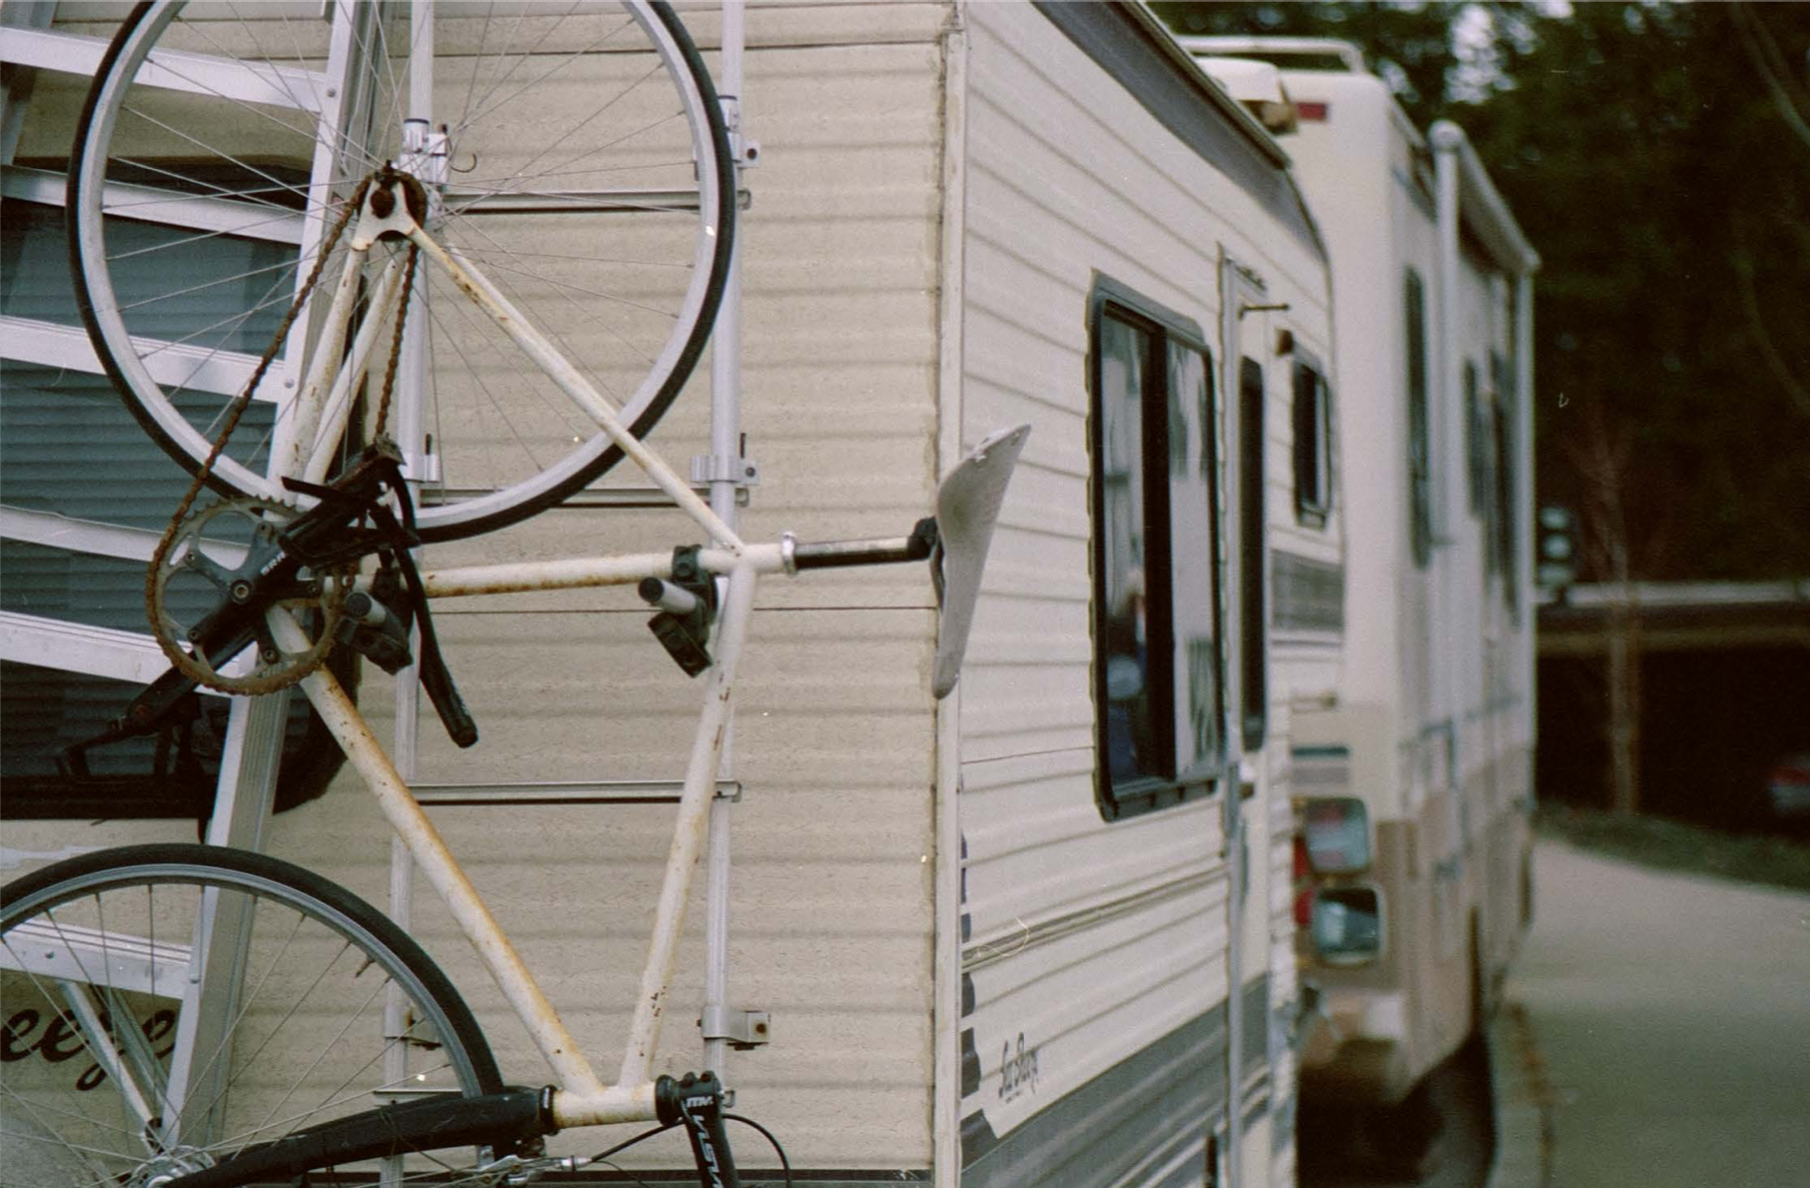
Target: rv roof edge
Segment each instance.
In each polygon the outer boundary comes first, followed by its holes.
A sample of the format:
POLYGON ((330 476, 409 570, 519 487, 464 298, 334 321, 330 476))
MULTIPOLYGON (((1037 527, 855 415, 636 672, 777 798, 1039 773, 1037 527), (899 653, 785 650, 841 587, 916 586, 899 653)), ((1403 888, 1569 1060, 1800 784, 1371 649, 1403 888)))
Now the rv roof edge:
MULTIPOLYGON (((1245 56, 1255 53, 1298 56, 1336 57, 1345 69, 1353 73, 1370 73, 1361 49, 1355 42, 1334 38, 1216 35, 1177 35, 1178 42, 1191 53, 1233 56, 1245 56)), ((1292 65, 1291 69, 1302 69, 1306 67, 1292 65)))
POLYGON ((1209 97, 1216 109, 1242 131, 1246 137, 1278 166, 1288 166, 1289 155, 1270 132, 1201 67, 1192 53, 1175 33, 1143 3, 1130 3, 1122 6, 1166 56, 1192 78, 1203 94, 1209 97))
POLYGON ((1501 264, 1518 275, 1536 272, 1540 265, 1539 256, 1526 238, 1488 174, 1464 130, 1453 121, 1441 119, 1428 129, 1428 138, 1435 152, 1453 154, 1459 166, 1462 218, 1477 228, 1497 252, 1501 264))

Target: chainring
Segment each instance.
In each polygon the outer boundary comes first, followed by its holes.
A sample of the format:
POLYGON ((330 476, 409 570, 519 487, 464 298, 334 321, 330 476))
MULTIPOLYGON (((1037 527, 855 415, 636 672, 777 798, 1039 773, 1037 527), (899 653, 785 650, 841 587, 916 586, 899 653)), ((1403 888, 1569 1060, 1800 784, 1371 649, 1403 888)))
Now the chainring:
POLYGON ((298 515, 295 509, 264 498, 243 497, 223 500, 189 515, 178 525, 148 578, 147 595, 153 633, 170 662, 198 684, 233 695, 262 695, 292 686, 320 668, 329 657, 359 567, 354 560, 325 573, 304 567, 273 596, 252 607, 259 579, 284 559, 281 530, 298 515), (228 672, 234 657, 210 658, 195 643, 204 620, 235 605, 255 613, 251 627, 255 655, 248 671, 228 672), (292 653, 278 647, 262 612, 276 607, 289 611, 313 641, 307 649, 292 653))

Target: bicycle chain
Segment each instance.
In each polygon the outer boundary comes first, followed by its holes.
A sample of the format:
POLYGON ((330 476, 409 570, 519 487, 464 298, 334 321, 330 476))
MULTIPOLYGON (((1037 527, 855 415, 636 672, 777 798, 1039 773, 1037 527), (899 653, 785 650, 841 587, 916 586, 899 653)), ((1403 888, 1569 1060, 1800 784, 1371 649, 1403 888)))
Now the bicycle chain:
MULTIPOLYGON (((389 186, 398 176, 387 167, 363 179, 321 244, 316 261, 240 395, 236 397, 219 434, 154 549, 145 579, 145 606, 153 637, 172 666, 197 685, 235 694, 253 696, 276 692, 300 682, 327 663, 339 607, 357 572, 356 562, 332 575, 337 596, 320 604, 324 614, 319 641, 298 663, 244 677, 223 677, 207 664, 195 660, 165 628, 160 574, 195 502, 251 402, 255 392, 316 285, 327 260, 355 214, 361 211, 373 184, 389 186)), ((403 332, 417 268, 418 246, 410 242, 401 299, 375 425, 376 437, 384 435, 403 341, 403 332)))

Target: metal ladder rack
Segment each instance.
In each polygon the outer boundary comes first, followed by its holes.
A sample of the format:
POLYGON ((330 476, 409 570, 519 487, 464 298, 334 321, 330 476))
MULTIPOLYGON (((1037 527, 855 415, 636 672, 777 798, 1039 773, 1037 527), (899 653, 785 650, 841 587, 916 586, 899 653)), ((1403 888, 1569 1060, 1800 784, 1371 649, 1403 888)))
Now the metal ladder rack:
MULTIPOLYGON (((726 1005, 730 876, 730 806, 742 799, 743 787, 734 777, 732 717, 711 812, 706 858, 705 981, 701 1018, 704 1067, 723 1075, 728 1049, 767 1043, 768 1026, 765 1012, 733 1010, 726 1005)), ((413 666, 397 675, 393 759, 422 805, 677 804, 681 780, 526 781, 515 783, 417 783, 419 683, 413 666)), ((733 529, 749 488, 758 483, 758 467, 742 456, 741 412, 741 236, 734 240, 724 291, 711 341, 710 454, 691 459, 693 488, 706 488, 711 510, 733 529)), ((741 175, 759 153, 743 132, 740 109, 745 35, 744 0, 723 0, 718 92, 730 136, 738 196, 743 194, 741 175)), ((651 488, 632 487, 582 492, 567 503, 575 507, 670 508, 673 502, 651 488)), ((390 915, 407 928, 412 900, 412 861, 399 840, 392 840, 390 915)), ((422 445, 419 439, 400 443, 411 456, 422 445)), ((419 418, 409 419, 410 430, 420 434, 419 418)))

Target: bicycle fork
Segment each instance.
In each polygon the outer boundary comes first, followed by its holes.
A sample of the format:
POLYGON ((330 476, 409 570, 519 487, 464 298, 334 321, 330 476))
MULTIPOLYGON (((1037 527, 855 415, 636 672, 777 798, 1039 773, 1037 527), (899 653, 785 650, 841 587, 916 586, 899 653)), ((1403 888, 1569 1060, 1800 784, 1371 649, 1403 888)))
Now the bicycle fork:
POLYGON ((706 1072, 700 1076, 689 1074, 677 1081, 665 1076, 655 1083, 660 1122, 668 1125, 683 1122, 691 1145, 701 1185, 707 1188, 738 1188, 740 1183, 724 1128, 723 1104, 725 1091, 713 1073, 706 1072))

